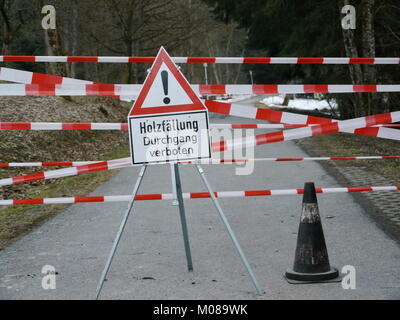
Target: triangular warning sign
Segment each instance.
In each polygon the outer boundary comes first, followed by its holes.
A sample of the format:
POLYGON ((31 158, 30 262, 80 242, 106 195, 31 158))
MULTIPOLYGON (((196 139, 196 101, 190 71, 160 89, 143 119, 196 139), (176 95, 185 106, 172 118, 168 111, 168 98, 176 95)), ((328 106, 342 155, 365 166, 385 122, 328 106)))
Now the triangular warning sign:
POLYGON ((139 94, 128 116, 130 148, 132 159, 132 164, 157 163, 161 162, 193 160, 211 158, 208 116, 208 111, 181 72, 171 59, 163 47, 161 47, 139 94))
POLYGON ((164 48, 161 47, 141 90, 128 116, 172 113, 192 111, 207 110, 191 87, 186 79, 172 60, 164 48))

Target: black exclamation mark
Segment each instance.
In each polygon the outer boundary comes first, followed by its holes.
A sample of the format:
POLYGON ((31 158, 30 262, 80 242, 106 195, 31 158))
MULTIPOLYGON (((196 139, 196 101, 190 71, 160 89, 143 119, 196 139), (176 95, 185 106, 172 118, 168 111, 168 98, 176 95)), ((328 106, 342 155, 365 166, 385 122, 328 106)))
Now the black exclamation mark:
MULTIPOLYGON (((166 71, 162 71, 161 74, 161 76, 163 84, 164 94, 167 95, 168 95, 168 72, 166 71)), ((171 100, 167 97, 166 96, 163 100, 164 104, 169 104, 171 100)))

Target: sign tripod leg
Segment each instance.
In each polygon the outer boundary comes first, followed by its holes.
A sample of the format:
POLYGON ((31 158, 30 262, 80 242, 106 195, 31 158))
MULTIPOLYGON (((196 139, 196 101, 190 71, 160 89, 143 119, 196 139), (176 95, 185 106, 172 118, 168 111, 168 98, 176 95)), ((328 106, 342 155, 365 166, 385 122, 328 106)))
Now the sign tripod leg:
POLYGON ((264 293, 259 284, 252 270, 250 265, 247 260, 233 231, 231 228, 227 219, 223 212, 223 211, 205 175, 204 171, 200 165, 196 165, 198 171, 202 179, 204 184, 211 196, 212 200, 227 231, 241 259, 251 279, 256 290, 258 295, 263 295, 264 293))
POLYGON ((114 256, 125 227, 130 214, 138 191, 144 175, 147 167, 147 165, 143 165, 141 169, 137 180, 132 193, 132 198, 124 215, 123 219, 121 223, 115 239, 110 253, 105 266, 101 275, 101 277, 97 287, 96 294, 96 300, 99 298, 104 282, 106 276, 108 272, 112 262, 114 256))
POLYGON ((180 177, 178 163, 173 163, 175 164, 171 164, 171 177, 172 181, 173 193, 174 198, 173 203, 174 206, 179 206, 180 219, 181 221, 184 244, 186 254, 188 271, 190 272, 193 271, 193 266, 189 238, 184 205, 182 193, 182 189, 180 177))

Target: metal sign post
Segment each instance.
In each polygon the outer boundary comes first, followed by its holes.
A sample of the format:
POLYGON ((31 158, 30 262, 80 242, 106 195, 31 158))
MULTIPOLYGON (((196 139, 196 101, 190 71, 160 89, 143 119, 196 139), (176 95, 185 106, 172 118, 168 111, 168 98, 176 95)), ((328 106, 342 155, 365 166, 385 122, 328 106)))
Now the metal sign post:
MULTIPOLYGON (((186 219, 182 193, 182 189, 179 171, 178 163, 171 163, 171 179, 174 197, 172 205, 179 206, 179 210, 182 229, 188 269, 189 272, 193 271, 193 267, 186 219)), ((196 165, 201 178, 210 195, 220 217, 238 253, 256 289, 258 295, 262 295, 264 293, 260 286, 250 265, 244 254, 236 237, 226 217, 223 212, 221 207, 207 179, 203 170, 200 165, 196 165)), ((137 194, 147 167, 147 165, 144 165, 140 172, 132 193, 132 199, 129 204, 118 231, 108 258, 97 287, 96 296, 96 301, 99 297, 106 277, 111 265, 119 243, 131 212, 137 194)))
POLYGON ((133 206, 135 199, 147 167, 147 165, 143 165, 141 169, 137 180, 132 193, 132 198, 124 215, 123 219, 121 223, 115 239, 110 253, 98 284, 96 292, 96 300, 99 298, 104 282, 106 276, 108 272, 119 243, 125 227, 133 206))
MULTIPOLYGON (((208 74, 207 70, 208 64, 206 63, 203 64, 204 69, 205 79, 205 84, 208 85, 208 74)), ((205 98, 208 99, 208 95, 205 95, 205 98)))
POLYGON ((250 265, 247 260, 233 231, 231 228, 227 219, 223 212, 221 207, 205 175, 204 171, 200 165, 196 165, 198 171, 203 182, 209 193, 223 223, 237 251, 251 279, 257 291, 258 295, 265 294, 264 293, 259 284, 252 270, 250 265))
POLYGON ((171 166, 171 176, 173 192, 174 197, 173 204, 175 206, 179 206, 180 219, 181 221, 184 244, 186 254, 188 270, 189 272, 193 271, 193 266, 190 247, 188 232, 187 224, 186 220, 184 204, 182 194, 182 190, 179 171, 178 164, 174 162, 171 166))

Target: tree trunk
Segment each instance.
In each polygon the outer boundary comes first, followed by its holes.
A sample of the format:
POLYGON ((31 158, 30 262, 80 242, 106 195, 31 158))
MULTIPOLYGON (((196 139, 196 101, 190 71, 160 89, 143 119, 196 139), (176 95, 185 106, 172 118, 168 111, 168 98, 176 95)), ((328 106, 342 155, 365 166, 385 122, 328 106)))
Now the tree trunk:
MULTIPOLYGON (((192 0, 188 0, 187 3, 188 8, 187 12, 187 27, 188 25, 190 29, 191 28, 192 22, 192 0)), ((192 56, 193 48, 193 42, 192 37, 190 37, 187 42, 187 56, 190 57, 192 56)), ((188 64, 188 80, 191 84, 192 83, 194 74, 194 64, 188 64)), ((187 30, 188 33, 191 34, 191 29, 187 30)))
MULTIPOLYGON (((78 4, 76 0, 74 0, 72 4, 72 29, 71 36, 72 34, 71 45, 71 55, 76 56, 79 54, 77 52, 78 48, 78 37, 79 39, 78 30, 79 17, 78 14, 78 4)), ((77 74, 76 65, 76 63, 71 63, 70 72, 71 77, 75 78, 77 74)))
MULTIPOLYGON (((208 64, 210 65, 213 72, 214 78, 215 83, 221 83, 220 81, 220 77, 217 69, 218 65, 214 63, 212 64, 208 64)), ((215 56, 215 52, 213 50, 212 46, 212 42, 209 35, 207 35, 206 38, 206 42, 209 56, 215 56)), ((211 83, 211 77, 209 77, 209 83, 211 83)))
POLYGON ((8 55, 13 33, 12 31, 12 27, 10 17, 10 10, 11 4, 10 0, 4 0, 2 4, 1 10, 1 14, 3 19, 3 38, 2 51, 2 55, 8 55))
MULTIPOLYGON (((225 56, 229 56, 231 48, 231 44, 233 36, 234 31, 233 28, 235 27, 231 26, 230 26, 227 37, 225 51, 225 56)), ((230 66, 230 64, 225 64, 225 83, 231 83, 230 66)))
MULTIPOLYGON (((375 0, 362 0, 363 15, 362 16, 363 36, 362 40, 363 46, 363 57, 375 57, 375 43, 374 20, 374 10, 375 0)), ((372 93, 364 94, 364 101, 367 113, 372 114, 376 112, 377 108, 378 98, 376 94, 372 93)), ((364 65, 364 82, 367 84, 377 84, 376 66, 372 65, 364 65)))
MULTIPOLYGON (((243 64, 239 64, 238 67, 236 75, 234 82, 234 84, 237 84, 239 80, 240 74, 241 76, 241 71, 243 64)), ((242 58, 244 56, 245 52, 245 48, 243 48, 241 54, 242 58)))
POLYGON ((290 99, 291 100, 295 99, 294 98, 294 95, 292 94, 285 94, 283 103, 281 104, 284 106, 289 106, 290 99))
MULTIPOLYGON (((355 34, 354 30, 350 29, 347 30, 343 29, 342 30, 344 45, 347 57, 358 57, 358 51, 355 40, 355 34)), ((350 76, 353 84, 363 84, 363 76, 362 69, 360 65, 354 64, 353 65, 349 64, 350 76)), ((354 116, 358 117, 366 115, 363 105, 362 93, 354 93, 354 116)), ((344 5, 349 5, 349 0, 339 0, 339 9, 341 10, 344 5)))
MULTIPOLYGON (((63 56, 67 55, 63 46, 61 35, 56 27, 56 29, 52 29, 44 30, 44 42, 46 50, 46 54, 50 56, 63 56)), ((46 69, 48 73, 50 72, 51 74, 66 77, 70 76, 65 63, 46 63, 46 69)), ((45 0, 41 0, 38 2, 41 13, 42 7, 46 5, 45 0)))
MULTIPOLYGON (((61 37, 57 29, 55 30, 47 29, 49 30, 44 30, 45 36, 45 43, 47 55, 52 56, 65 56, 66 53, 63 47, 61 37)), ((54 75, 62 76, 68 78, 69 74, 65 63, 48 63, 48 70, 54 75)))

